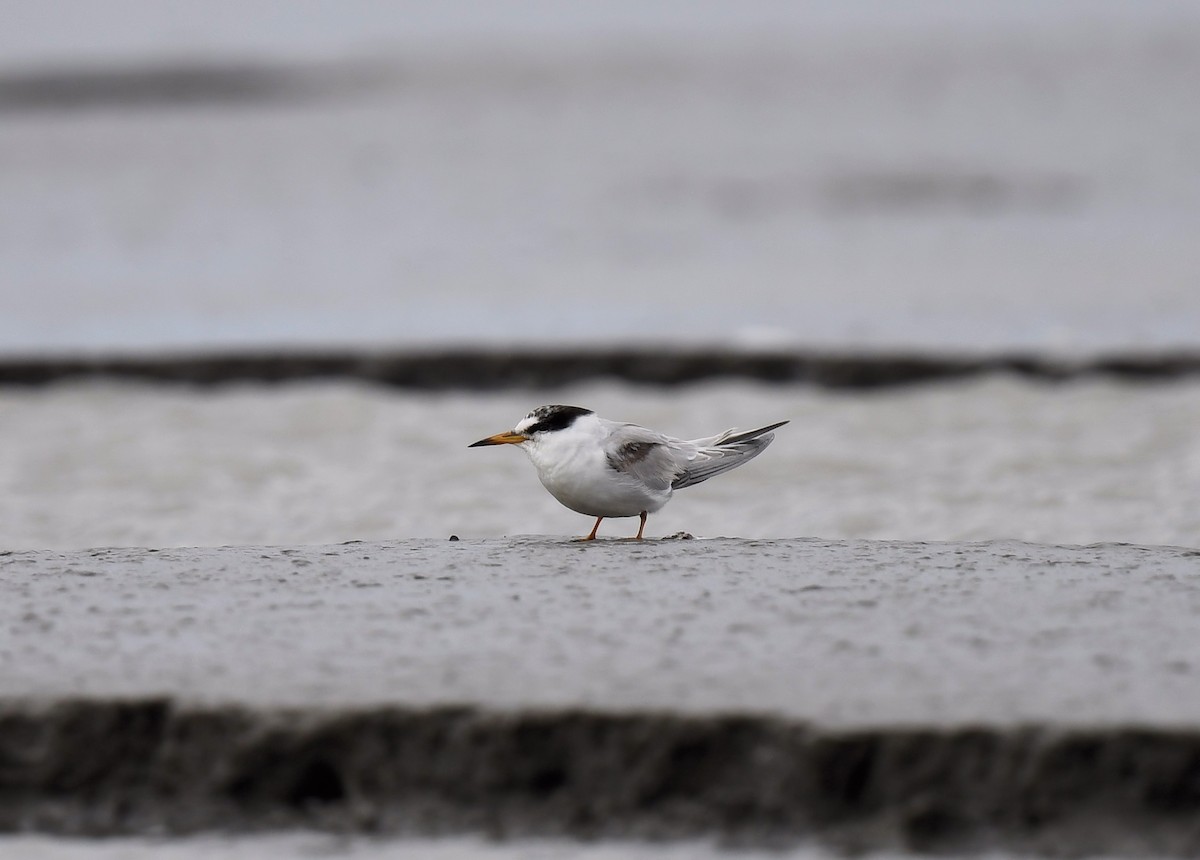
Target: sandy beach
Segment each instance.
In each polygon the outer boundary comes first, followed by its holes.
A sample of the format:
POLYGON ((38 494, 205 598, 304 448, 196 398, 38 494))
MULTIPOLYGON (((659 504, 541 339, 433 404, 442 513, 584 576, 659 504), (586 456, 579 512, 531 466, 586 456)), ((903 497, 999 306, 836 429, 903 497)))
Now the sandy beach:
POLYGON ((693 540, 579 543, 527 538, 505 541, 411 541, 308 547, 4 553, 0 558, 5 668, 0 689, 0 754, 7 763, 2 828, 82 835, 310 828, 394 833, 626 838, 732 838, 759 845, 817 837, 831 846, 917 850, 1191 851, 1196 845, 1187 768, 1197 752, 1197 550, 1113 545, 1058 547, 1031 544, 693 540))

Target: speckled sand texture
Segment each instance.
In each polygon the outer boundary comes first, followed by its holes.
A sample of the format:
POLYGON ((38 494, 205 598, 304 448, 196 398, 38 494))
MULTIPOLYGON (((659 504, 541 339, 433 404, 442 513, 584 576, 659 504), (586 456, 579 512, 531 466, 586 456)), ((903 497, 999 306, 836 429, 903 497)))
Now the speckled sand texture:
POLYGON ((413 706, 466 703, 501 709, 558 708, 768 712, 830 724, 1069 722, 1191 724, 1200 719, 1200 550, 1127 546, 1054 547, 1008 542, 967 544, 720 540, 572 543, 558 538, 427 540, 288 548, 243 548, 6 553, 0 557, 1 696, 168 695, 190 701, 340 707, 390 702, 413 706))

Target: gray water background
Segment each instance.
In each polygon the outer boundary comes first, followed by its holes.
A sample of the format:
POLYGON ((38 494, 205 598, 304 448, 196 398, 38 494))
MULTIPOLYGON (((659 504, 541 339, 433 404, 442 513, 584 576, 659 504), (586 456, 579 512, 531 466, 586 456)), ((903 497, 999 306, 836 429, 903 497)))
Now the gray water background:
POLYGON ((218 2, 122 2, 3 3, 0 55, 0 351, 11 353, 257 346, 664 342, 731 346, 966 349, 1025 348, 1055 352, 1195 346, 1200 332, 1200 7, 1188 2, 1072 2, 642 3, 218 2))

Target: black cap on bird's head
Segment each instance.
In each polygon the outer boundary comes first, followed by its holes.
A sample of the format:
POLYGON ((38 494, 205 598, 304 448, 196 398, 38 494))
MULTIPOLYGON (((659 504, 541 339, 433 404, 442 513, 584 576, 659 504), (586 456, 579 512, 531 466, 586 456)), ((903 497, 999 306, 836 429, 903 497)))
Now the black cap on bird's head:
POLYGON ((592 410, 580 407, 567 405, 549 405, 536 408, 521 422, 516 427, 528 434, 539 432, 548 432, 565 429, 573 424, 580 416, 593 414, 592 410))
POLYGON ((567 405, 545 405, 532 410, 513 430, 493 435, 474 443, 467 447, 507 444, 519 444, 529 440, 535 433, 559 431, 570 427, 580 416, 593 414, 592 410, 580 407, 567 405))

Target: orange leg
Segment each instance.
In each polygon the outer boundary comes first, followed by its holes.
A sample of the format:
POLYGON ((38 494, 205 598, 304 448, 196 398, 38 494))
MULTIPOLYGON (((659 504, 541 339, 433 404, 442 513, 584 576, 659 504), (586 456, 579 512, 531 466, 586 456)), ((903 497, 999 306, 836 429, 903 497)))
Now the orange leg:
POLYGON ((637 540, 643 540, 643 533, 648 517, 648 512, 644 511, 640 513, 640 523, 638 532, 635 538, 637 540))
POLYGON ((578 541, 591 541, 596 539, 598 530, 603 517, 597 517, 596 521, 591 532, 587 536, 575 539, 578 541))

